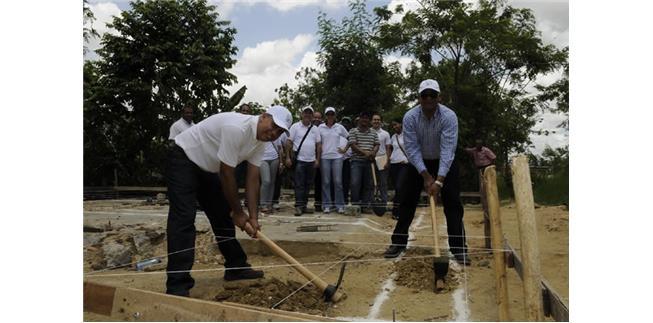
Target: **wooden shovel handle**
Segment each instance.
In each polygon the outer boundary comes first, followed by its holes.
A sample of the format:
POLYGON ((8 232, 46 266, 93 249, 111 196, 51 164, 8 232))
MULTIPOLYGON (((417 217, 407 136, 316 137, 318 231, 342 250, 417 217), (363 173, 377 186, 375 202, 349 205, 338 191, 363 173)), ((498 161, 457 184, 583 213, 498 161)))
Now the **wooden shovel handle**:
POLYGON ((435 205, 436 205, 435 201, 434 196, 430 195, 429 197, 430 203, 430 207, 433 233, 434 245, 434 250, 436 258, 441 256, 439 242, 438 235, 437 222, 435 210, 435 205))
POLYGON ((374 184, 375 189, 377 186, 377 182, 375 170, 374 163, 372 163, 370 164, 373 178, 374 184))
MULTIPOLYGON (((271 240, 264 234, 260 230, 257 233, 257 239, 267 246, 271 251, 283 259, 288 263, 296 270, 306 278, 318 287, 321 292, 324 292, 328 285, 325 281, 310 271, 271 240)), ((332 297, 332 301, 336 302, 339 301, 343 294, 337 291, 332 297)), ((249 226, 249 223, 245 224, 249 226)))

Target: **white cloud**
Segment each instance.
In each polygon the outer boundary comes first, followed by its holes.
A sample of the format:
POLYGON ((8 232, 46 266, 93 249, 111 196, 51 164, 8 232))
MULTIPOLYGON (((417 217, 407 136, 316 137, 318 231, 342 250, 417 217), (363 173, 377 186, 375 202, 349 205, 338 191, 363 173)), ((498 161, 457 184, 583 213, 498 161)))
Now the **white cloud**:
POLYGON ((414 0, 391 0, 389 4, 387 5, 387 9, 393 12, 399 4, 403 6, 403 12, 399 14, 394 14, 390 19, 390 23, 397 23, 401 21, 406 12, 420 8, 421 6, 418 1, 414 0))
POLYGON ((228 19, 234 8, 237 3, 237 1, 221 0, 210 0, 209 3, 216 6, 216 10, 219 14, 219 20, 224 20, 228 19))
POLYGON ((248 47, 244 49, 243 54, 238 60, 234 70, 239 73, 244 74, 260 73, 269 66, 284 64, 290 64, 295 57, 306 50, 308 46, 313 40, 313 36, 309 34, 301 34, 292 39, 283 39, 258 43, 255 47, 248 47))
POLYGON ((334 9, 343 7, 347 5, 347 0, 212 0, 211 3, 217 5, 223 18, 229 15, 233 9, 235 5, 242 6, 252 6, 260 4, 266 5, 279 11, 286 12, 300 7, 313 6, 318 6, 329 9, 334 9))
MULTIPOLYGON (((117 34, 117 30, 106 27, 106 24, 112 22, 114 16, 119 16, 122 12, 114 2, 100 2, 88 4, 96 19, 91 26, 99 33, 100 37, 94 37, 90 39, 88 43, 85 44, 89 50, 84 57, 87 59, 97 59, 98 57, 94 51, 100 47, 100 41, 103 34, 106 33, 117 34)), ((90 27, 90 23, 84 26, 90 27)))
POLYGON ((255 46, 246 48, 231 72, 237 76, 238 83, 226 89, 232 94, 244 85, 248 88, 242 101, 255 101, 265 105, 271 104, 273 99, 277 97, 275 89, 286 83, 293 88, 297 83, 293 76, 303 67, 318 67, 317 54, 312 51, 308 51, 309 46, 313 43, 314 36, 306 34, 301 34, 291 39, 280 39, 259 43, 255 46), (293 63, 301 54, 301 58, 298 64, 293 63))
POLYGON ((383 57, 383 61, 385 64, 389 64, 395 62, 399 62, 401 71, 403 73, 405 73, 407 68, 410 63, 415 62, 420 66, 421 64, 413 58, 409 56, 398 56, 391 54, 383 57))

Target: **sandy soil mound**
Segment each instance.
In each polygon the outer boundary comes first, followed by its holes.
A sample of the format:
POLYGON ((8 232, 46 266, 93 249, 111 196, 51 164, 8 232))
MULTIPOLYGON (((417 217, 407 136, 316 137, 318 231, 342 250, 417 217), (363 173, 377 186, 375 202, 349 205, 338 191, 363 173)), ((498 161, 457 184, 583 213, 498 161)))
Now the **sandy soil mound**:
MULTIPOLYGON (((226 283, 223 290, 218 293, 213 299, 217 301, 226 301, 251 305, 269 308, 281 300, 300 288, 303 284, 296 281, 291 281, 283 282, 275 278, 246 282, 226 283)), ((320 315, 324 315, 330 304, 325 302, 321 297, 321 294, 315 286, 309 284, 284 301, 277 309, 320 315)))
MULTIPOLYGON (((420 258, 416 259, 408 259, 396 262, 394 265, 397 273, 395 280, 398 285, 419 290, 424 290, 433 291, 434 285, 433 258, 420 258)), ((458 279, 455 279, 457 274, 450 269, 446 279, 444 289, 439 293, 444 293, 452 291, 458 286, 458 279)))

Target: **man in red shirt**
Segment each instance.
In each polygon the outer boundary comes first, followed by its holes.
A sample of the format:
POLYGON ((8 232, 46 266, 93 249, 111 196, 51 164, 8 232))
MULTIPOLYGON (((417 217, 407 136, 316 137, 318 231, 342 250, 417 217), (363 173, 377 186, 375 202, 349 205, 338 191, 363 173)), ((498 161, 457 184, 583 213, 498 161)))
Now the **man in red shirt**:
POLYGON ((488 148, 482 145, 482 140, 478 139, 474 142, 476 143, 475 147, 463 149, 473 158, 474 164, 479 170, 481 170, 488 166, 493 165, 496 159, 496 155, 488 148))

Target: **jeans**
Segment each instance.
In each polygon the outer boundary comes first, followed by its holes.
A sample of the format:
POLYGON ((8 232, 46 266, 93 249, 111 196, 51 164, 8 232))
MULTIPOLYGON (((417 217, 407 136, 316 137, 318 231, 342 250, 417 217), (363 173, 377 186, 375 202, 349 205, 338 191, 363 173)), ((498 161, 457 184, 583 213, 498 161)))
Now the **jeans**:
POLYGON ((339 158, 335 159, 321 159, 322 192, 322 201, 324 210, 336 208, 339 210, 344 208, 344 199, 342 183, 342 176, 343 158, 339 158), (334 185, 335 203, 331 197, 331 185, 334 185))
POLYGON ((390 165, 390 175, 394 189, 394 193, 393 202, 392 212, 393 216, 398 217, 399 213, 398 212, 399 206, 404 189, 406 177, 408 172, 408 168, 411 165, 407 163, 396 163, 390 165))
POLYGON ((279 158, 272 160, 264 160, 261 162, 260 171, 261 184, 260 191, 260 205, 263 207, 271 207, 273 200, 274 189, 276 177, 279 165, 279 158))
POLYGON ((183 149, 175 145, 169 152, 166 178, 170 205, 167 221, 167 248, 168 256, 166 290, 167 294, 186 295, 194 285, 194 280, 188 271, 193 267, 196 230, 195 226, 196 210, 196 200, 200 204, 210 223, 220 251, 225 259, 225 268, 250 266, 247 263, 247 257, 240 244, 235 238, 235 228, 230 215, 231 209, 223 194, 218 173, 210 173, 202 170, 187 157, 183 149))
POLYGON ((371 167, 372 163, 370 161, 362 160, 351 160, 351 205, 362 205, 362 207, 369 207, 372 199, 372 188, 373 184, 372 180, 371 167))
MULTIPOLYGON (((460 199, 460 186, 457 162, 454 160, 446 177, 440 192, 446 220, 449 245, 451 252, 455 255, 461 255, 467 252, 467 248, 463 220, 464 209, 460 199)), ((407 172, 406 181, 402 191, 401 199, 399 207, 399 217, 392 236, 392 244, 402 246, 406 246, 408 238, 408 231, 414 217, 416 209, 423 187, 423 179, 414 166, 410 165, 407 172)), ((424 160, 427 169, 434 177, 437 172, 439 164, 439 160, 424 160)))
POLYGON ((295 184, 295 207, 299 207, 305 209, 308 203, 308 195, 310 191, 311 184, 314 180, 315 174, 314 162, 306 162, 298 160, 295 166, 294 176, 295 184))

